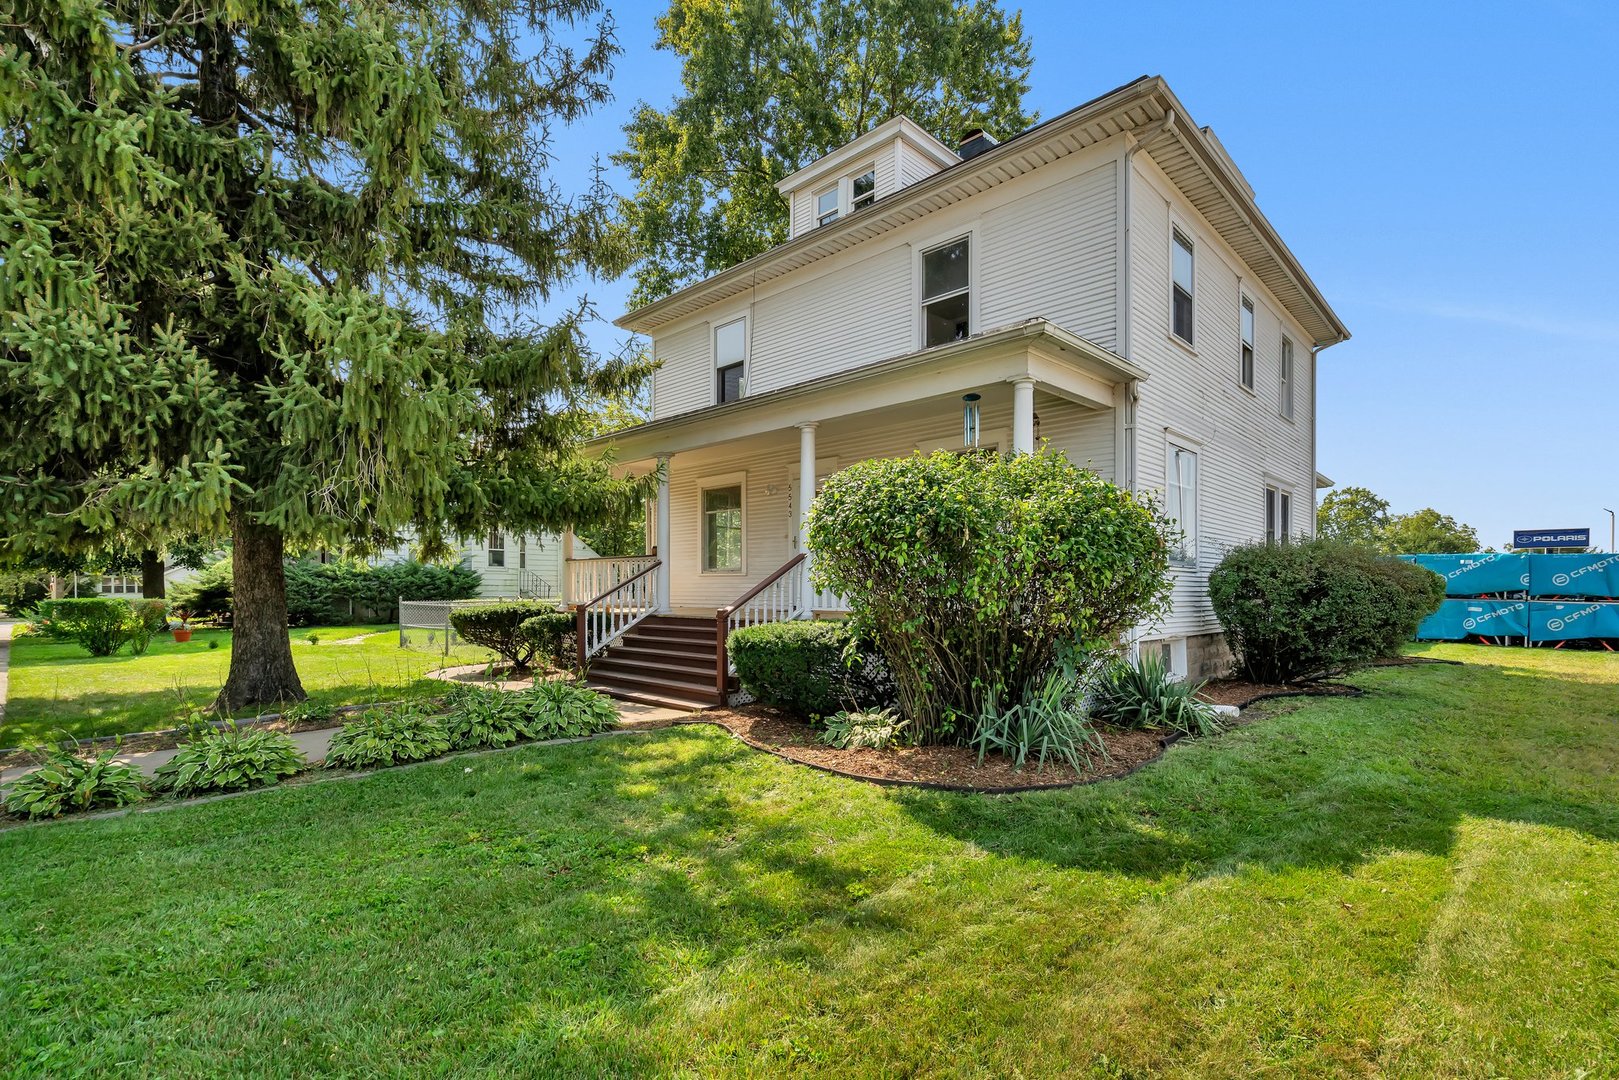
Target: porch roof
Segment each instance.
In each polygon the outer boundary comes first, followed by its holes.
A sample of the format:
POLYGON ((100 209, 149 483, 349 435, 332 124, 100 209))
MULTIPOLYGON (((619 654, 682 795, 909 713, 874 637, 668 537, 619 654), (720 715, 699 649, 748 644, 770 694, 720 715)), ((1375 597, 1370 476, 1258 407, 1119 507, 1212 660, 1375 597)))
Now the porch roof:
POLYGON ((988 384, 1030 378, 1044 391, 1094 409, 1113 408, 1115 387, 1148 378, 1147 372, 1116 354, 1045 319, 1033 319, 979 333, 960 340, 745 397, 738 401, 701 408, 601 436, 585 444, 598 452, 614 451, 621 462, 633 462, 780 429, 893 406, 988 384))

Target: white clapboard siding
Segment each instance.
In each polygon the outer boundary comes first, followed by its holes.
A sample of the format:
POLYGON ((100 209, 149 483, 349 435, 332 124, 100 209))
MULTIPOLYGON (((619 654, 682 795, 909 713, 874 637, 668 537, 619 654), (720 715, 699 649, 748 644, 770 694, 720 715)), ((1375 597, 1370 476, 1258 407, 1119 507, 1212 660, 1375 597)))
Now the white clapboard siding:
POLYGON ((980 321, 984 327, 995 327, 1040 316, 1108 348, 1115 344, 1117 261, 1117 162, 1109 161, 1082 175, 1049 186, 986 213, 979 228, 980 321))
POLYGON ((713 367, 709 322, 703 321, 671 334, 654 339, 654 359, 659 365, 653 376, 652 403, 654 417, 664 417, 714 404, 713 367))

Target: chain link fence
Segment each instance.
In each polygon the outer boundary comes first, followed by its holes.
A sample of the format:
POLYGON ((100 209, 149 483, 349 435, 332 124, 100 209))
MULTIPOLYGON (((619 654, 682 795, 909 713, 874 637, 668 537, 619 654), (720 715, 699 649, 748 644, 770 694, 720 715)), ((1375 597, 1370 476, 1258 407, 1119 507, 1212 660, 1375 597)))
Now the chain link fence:
POLYGON ((499 599, 439 600, 402 600, 398 602, 399 616, 399 647, 437 652, 447 657, 452 650, 464 643, 451 624, 451 613, 456 610, 504 602, 499 599))

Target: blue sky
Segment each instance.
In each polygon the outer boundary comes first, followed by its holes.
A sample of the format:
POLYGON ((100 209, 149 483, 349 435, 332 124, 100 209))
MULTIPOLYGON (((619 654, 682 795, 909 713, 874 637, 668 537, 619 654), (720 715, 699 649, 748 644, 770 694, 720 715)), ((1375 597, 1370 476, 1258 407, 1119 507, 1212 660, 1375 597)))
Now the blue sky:
MULTIPOLYGON (((1163 74, 1198 123, 1212 126, 1255 188, 1259 203, 1353 332, 1354 338, 1321 354, 1318 466, 1339 483, 1369 486, 1402 511, 1430 505, 1478 527, 1484 544, 1502 546, 1514 528, 1591 527, 1600 546, 1607 544, 1607 506, 1619 507, 1619 418, 1619 212, 1613 177, 1619 162, 1619 4, 1578 0, 1508 3, 1183 4, 1134 2, 1100 18, 1101 5, 1055 1, 1021 6, 1035 59, 1028 105, 1046 118, 1142 74, 1163 74)), ((679 87, 674 58, 652 49, 653 21, 663 4, 611 3, 623 52, 614 81, 616 101, 560 135, 555 147, 561 181, 621 146, 621 125, 638 99, 664 105, 679 87)), ((587 290, 607 320, 622 312, 626 284, 597 282, 587 290)), ((606 349, 623 336, 606 324, 593 336, 606 349)))

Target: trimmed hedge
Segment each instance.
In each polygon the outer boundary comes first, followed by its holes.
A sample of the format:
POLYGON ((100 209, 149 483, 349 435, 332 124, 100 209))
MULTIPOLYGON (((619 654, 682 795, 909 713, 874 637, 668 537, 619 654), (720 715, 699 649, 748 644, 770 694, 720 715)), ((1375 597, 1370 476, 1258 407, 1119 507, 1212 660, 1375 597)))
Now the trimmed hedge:
POLYGON ((1253 544, 1233 549, 1210 575, 1209 593, 1242 676, 1260 683, 1283 683, 1335 673, 1395 653, 1412 638, 1420 621, 1437 610, 1444 596, 1444 579, 1424 568, 1347 543, 1318 539, 1288 544, 1253 544))
POLYGON ((557 616, 568 617, 552 603, 537 601, 506 601, 453 610, 450 616, 452 627, 466 641, 491 649, 519 670, 527 670, 536 657, 554 658, 554 654, 545 655, 542 650, 560 647, 561 623, 557 616))
MULTIPOLYGON (((288 559, 285 566, 289 626, 342 624, 356 618, 364 621, 396 619, 397 600, 452 600, 476 597, 482 576, 464 564, 448 567, 409 561, 372 567, 356 561, 321 563, 305 559, 288 559)), ((227 618, 231 612, 233 581, 231 563, 227 557, 204 568, 195 579, 175 583, 169 590, 172 607, 196 618, 227 618)))
POLYGON ((880 657, 868 645, 858 640, 849 622, 800 620, 759 625, 736 630, 727 637, 727 649, 743 688, 761 702, 805 719, 837 713, 844 710, 880 709, 896 703, 894 686, 880 657))
POLYGON ((49 600, 40 602, 33 624, 41 634, 57 639, 74 641, 95 657, 113 656, 129 639, 132 625, 136 624, 137 618, 126 601, 114 598, 95 597, 49 600))

